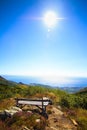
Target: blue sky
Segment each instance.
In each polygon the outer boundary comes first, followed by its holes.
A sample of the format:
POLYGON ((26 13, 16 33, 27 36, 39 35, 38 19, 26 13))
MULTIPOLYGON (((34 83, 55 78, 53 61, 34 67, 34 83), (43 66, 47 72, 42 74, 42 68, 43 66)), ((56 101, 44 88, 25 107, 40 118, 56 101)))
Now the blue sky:
POLYGON ((87 77, 87 1, 85 0, 0 0, 0 74, 17 75, 39 76, 42 77, 50 79, 55 79, 62 76, 65 77, 87 77), (65 19, 57 21, 55 27, 51 28, 49 33, 48 28, 45 24, 43 20, 38 19, 38 17, 44 17, 45 13, 49 11, 49 10, 55 12, 57 16, 58 17, 62 17, 65 19))

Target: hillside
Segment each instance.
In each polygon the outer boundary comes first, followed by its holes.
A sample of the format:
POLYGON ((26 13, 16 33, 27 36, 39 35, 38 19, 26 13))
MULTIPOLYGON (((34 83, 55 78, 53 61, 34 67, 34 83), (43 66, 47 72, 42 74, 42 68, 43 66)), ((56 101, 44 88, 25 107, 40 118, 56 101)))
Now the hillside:
POLYGON ((10 81, 9 81, 3 77, 1 75, 0 78, 0 86, 3 85, 8 86, 12 86, 16 85, 16 82, 10 81))
POLYGON ((78 93, 76 94, 87 95, 87 87, 86 87, 82 89, 80 89, 80 91, 76 92, 78 93))
POLYGON ((77 92, 81 89, 83 88, 81 87, 64 87, 60 88, 60 89, 69 93, 76 93, 77 92))
POLYGON ((6 80, 5 78, 1 77, 0 80, 0 90, 1 96, 0 94, 0 99, 3 99, 13 97, 18 97, 16 96, 21 97, 29 97, 37 95, 35 96, 40 97, 42 97, 44 94, 44 96, 48 96, 52 98, 56 98, 55 94, 59 93, 59 95, 61 95, 65 94, 65 92, 59 89, 54 89, 48 86, 42 85, 42 86, 38 84, 33 85, 31 84, 32 85, 27 85, 20 82, 21 83, 17 83, 10 81, 6 80))
POLYGON ((5 119, 4 122, 0 121, 0 130, 4 130, 2 129, 9 130, 30 130, 28 129, 35 130, 67 130, 86 130, 87 126, 87 109, 87 88, 86 88, 82 90, 77 93, 73 94, 66 93, 66 92, 61 90, 58 88, 51 88, 48 86, 41 86, 40 84, 30 85, 23 84, 22 82, 18 83, 6 80, 6 79, 0 76, 0 110, 3 111, 6 109, 8 109, 7 110, 16 105, 15 98, 31 98, 33 99, 38 98, 47 97, 52 100, 53 104, 52 106, 48 106, 47 109, 47 114, 49 115, 48 120, 43 117, 40 113, 40 110, 35 107, 27 106, 23 106, 22 108, 22 112, 17 113, 13 116, 10 118, 5 119), (29 111, 29 113, 26 112, 29 111), (39 125, 38 123, 39 121, 39 125))

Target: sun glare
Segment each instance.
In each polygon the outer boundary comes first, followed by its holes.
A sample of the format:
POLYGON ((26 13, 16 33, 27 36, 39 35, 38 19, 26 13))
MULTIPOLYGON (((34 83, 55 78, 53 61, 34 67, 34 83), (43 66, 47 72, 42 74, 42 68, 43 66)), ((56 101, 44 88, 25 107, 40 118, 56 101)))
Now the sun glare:
POLYGON ((48 12, 45 14, 44 21, 47 26, 50 27, 54 26, 56 23, 57 18, 55 13, 51 11, 49 12, 48 12))

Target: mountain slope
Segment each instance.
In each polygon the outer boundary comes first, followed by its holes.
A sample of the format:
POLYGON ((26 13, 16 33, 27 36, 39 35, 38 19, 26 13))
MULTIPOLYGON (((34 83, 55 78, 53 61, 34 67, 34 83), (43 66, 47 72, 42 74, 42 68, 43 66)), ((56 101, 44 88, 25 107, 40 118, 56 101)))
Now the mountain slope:
POLYGON ((87 87, 84 88, 77 92, 77 94, 86 95, 87 95, 87 87))

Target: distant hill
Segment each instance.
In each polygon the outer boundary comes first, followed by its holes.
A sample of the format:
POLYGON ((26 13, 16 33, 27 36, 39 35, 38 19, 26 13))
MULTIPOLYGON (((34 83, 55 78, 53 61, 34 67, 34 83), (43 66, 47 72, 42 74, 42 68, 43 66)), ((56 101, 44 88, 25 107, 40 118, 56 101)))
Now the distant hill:
POLYGON ((0 75, 0 80, 7 80, 1 76, 0 75))
POLYGON ((12 94, 14 93, 12 93, 14 89, 17 85, 15 82, 9 81, 4 78, 1 76, 0 77, 0 100, 6 98, 12 97, 12 94))
POLYGON ((58 88, 60 87, 53 88, 48 85, 38 84, 32 84, 28 85, 21 82, 17 83, 12 81, 10 81, 6 79, 1 76, 0 77, 0 100, 2 99, 14 97, 25 97, 34 96, 34 98, 36 94, 36 97, 40 97, 44 95, 50 97, 54 98, 55 96, 55 100, 58 96, 60 97, 64 95, 65 95, 66 92, 71 93, 75 93, 75 95, 79 95, 80 96, 84 94, 83 98, 84 96, 84 99, 87 94, 87 87, 83 89, 80 87, 66 87, 58 88))
POLYGON ((60 87, 60 89, 65 91, 69 93, 75 93, 81 90, 83 87, 60 87))
POLYGON ((10 81, 6 79, 1 76, 0 77, 0 86, 4 85, 7 86, 13 86, 17 84, 16 82, 10 81))
POLYGON ((8 82, 6 79, 1 76, 0 77, 0 85, 4 85, 2 84, 6 85, 8 82))
POLYGON ((79 89, 81 90, 76 93, 82 95, 87 95, 87 87, 86 87, 82 89, 79 89))
POLYGON ((2 99, 14 97, 27 97, 34 96, 34 98, 36 94, 36 97, 42 97, 43 95, 53 98, 55 97, 56 98, 55 94, 63 95, 64 92, 65 94, 65 92, 59 89, 56 89, 49 86, 38 84, 32 84, 28 85, 21 82, 17 83, 12 81, 7 80, 4 78, 0 76, 0 100, 2 99))

